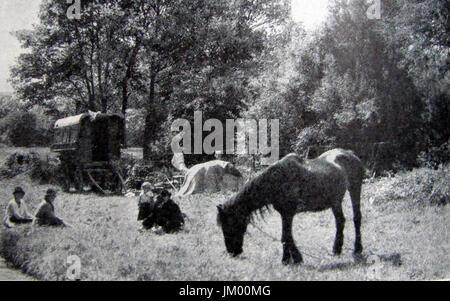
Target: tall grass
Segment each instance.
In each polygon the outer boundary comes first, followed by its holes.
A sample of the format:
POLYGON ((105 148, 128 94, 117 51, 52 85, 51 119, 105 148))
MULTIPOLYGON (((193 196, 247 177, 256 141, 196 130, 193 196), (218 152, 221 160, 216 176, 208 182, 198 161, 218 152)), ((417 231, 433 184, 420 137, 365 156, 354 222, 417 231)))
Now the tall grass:
MULTIPOLYGON (((294 221, 294 236, 305 261, 301 266, 285 266, 281 264, 281 243, 271 238, 279 238, 281 234, 281 222, 278 214, 274 211, 263 220, 256 221, 259 229, 249 225, 244 244, 244 253, 237 258, 231 258, 225 251, 222 233, 216 223, 216 206, 229 198, 231 193, 223 193, 195 195, 175 200, 187 216, 185 231, 175 234, 158 235, 150 231, 140 232, 135 198, 120 197, 102 197, 92 194, 68 194, 60 192, 55 205, 57 214, 75 227, 62 229, 22 227, 1 231, 0 251, 3 257, 29 274, 44 280, 66 280, 67 260, 68 255, 77 255, 81 260, 81 280, 371 280, 376 279, 397 280, 450 278, 449 241, 449 206, 432 206, 433 202, 428 202, 430 195, 437 192, 435 185, 442 185, 441 178, 448 179, 448 168, 436 171, 420 169, 391 178, 376 179, 364 185, 362 199, 364 255, 368 256, 374 254, 381 258, 401 257, 401 266, 388 259, 377 263, 377 273, 373 273, 374 265, 356 263, 351 255, 354 239, 351 204, 347 198, 344 202, 344 212, 347 219, 343 255, 334 258, 331 253, 335 230, 334 217, 330 211, 315 213, 298 214, 294 221)), ((4 213, 4 206, 10 198, 14 186, 20 184, 27 192, 26 198, 31 208, 35 209, 48 185, 34 185, 25 175, 0 182, 0 210, 4 213)), ((440 197, 448 198, 448 191, 440 186, 440 197)))

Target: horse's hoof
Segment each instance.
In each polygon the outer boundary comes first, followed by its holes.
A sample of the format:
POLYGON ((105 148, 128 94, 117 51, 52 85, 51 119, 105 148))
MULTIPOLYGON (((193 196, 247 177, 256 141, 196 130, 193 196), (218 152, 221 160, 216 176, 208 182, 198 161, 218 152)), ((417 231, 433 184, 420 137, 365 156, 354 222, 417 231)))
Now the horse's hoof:
POLYGON ((333 251, 333 255, 336 256, 340 256, 342 252, 342 250, 340 250, 334 249, 333 251))
POLYGON ((284 265, 288 265, 290 263, 290 259, 288 257, 287 259, 283 258, 282 260, 282 264, 284 265))
POLYGON ((365 262, 365 258, 362 254, 358 253, 359 254, 353 253, 353 257, 355 261, 355 263, 363 263, 365 262))
POLYGON ((301 264, 303 261, 301 254, 299 252, 295 252, 297 253, 292 254, 293 263, 296 264, 301 264))
POLYGON ((293 263, 296 264, 301 264, 303 261, 302 257, 300 255, 300 258, 293 258, 293 263))
POLYGON ((361 254, 363 250, 363 247, 361 245, 357 245, 356 247, 355 245, 355 248, 353 252, 353 254, 358 255, 356 254, 361 254))

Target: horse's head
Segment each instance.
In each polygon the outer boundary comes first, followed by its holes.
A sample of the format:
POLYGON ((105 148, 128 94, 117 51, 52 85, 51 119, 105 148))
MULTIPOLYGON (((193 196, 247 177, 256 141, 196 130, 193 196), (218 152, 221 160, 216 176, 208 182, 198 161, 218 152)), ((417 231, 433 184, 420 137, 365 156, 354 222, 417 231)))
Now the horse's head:
POLYGON ((233 256, 237 256, 243 252, 243 241, 244 235, 246 231, 247 225, 244 218, 229 208, 228 209, 221 205, 217 206, 218 210, 217 221, 221 227, 223 232, 225 244, 227 251, 233 256))

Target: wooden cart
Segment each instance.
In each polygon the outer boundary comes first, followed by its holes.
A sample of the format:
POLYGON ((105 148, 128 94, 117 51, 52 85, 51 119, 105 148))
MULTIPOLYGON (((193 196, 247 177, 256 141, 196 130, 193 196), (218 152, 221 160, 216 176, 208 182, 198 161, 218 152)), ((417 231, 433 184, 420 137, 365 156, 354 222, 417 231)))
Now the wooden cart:
POLYGON ((55 143, 51 146, 51 150, 58 153, 64 172, 65 177, 64 190, 69 191, 73 183, 77 191, 81 192, 84 190, 85 184, 89 184, 93 190, 103 194, 121 193, 124 186, 123 179, 118 168, 117 163, 120 158, 122 145, 124 140, 124 118, 118 114, 106 114, 90 112, 57 120, 54 127, 55 134, 54 141, 55 143))

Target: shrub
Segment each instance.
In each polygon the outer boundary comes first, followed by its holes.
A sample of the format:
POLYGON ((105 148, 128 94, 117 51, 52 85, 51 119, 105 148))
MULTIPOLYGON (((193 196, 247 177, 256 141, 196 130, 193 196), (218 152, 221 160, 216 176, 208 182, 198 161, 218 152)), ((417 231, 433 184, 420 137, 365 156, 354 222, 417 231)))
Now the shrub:
POLYGON ((26 112, 25 113, 19 112, 14 112, 5 117, 7 128, 8 126, 7 136, 8 140, 15 146, 29 147, 33 145, 36 125, 36 118, 34 114, 26 112))
POLYGON ((25 152, 15 152, 6 158, 4 166, 0 168, 0 178, 11 178, 23 173, 28 172, 32 169, 33 165, 37 164, 40 160, 39 154, 35 152, 23 153, 25 152))
POLYGON ((40 184, 50 184, 59 185, 63 183, 63 177, 64 177, 59 160, 53 159, 42 159, 38 153, 32 151, 28 153, 22 152, 16 152, 7 157, 4 164, 0 169, 0 179, 12 178, 20 174, 27 173, 33 181, 37 182, 40 184))
POLYGON ((448 164, 450 157, 450 144, 448 141, 439 146, 429 147, 428 151, 420 153, 418 157, 418 162, 421 166, 436 169, 438 168, 440 164, 448 164))
POLYGON ((52 138, 52 131, 44 128, 37 127, 37 118, 34 113, 30 112, 15 111, 7 115, 7 116, 0 120, 0 142, 20 147, 45 146, 49 144, 52 138))
POLYGON ((42 185, 45 184, 62 185, 64 182, 64 174, 60 162, 55 160, 49 160, 51 161, 43 160, 38 160, 32 165, 30 171, 29 175, 32 180, 37 182, 42 185))
POLYGON ((371 203, 378 204, 399 200, 408 200, 412 204, 416 204, 421 206, 438 205, 445 205, 450 203, 450 191, 448 185, 450 179, 449 170, 449 166, 442 166, 436 170, 425 168, 420 168, 405 172, 399 172, 395 177, 389 178, 380 178, 373 187, 377 187, 371 194, 371 203))

